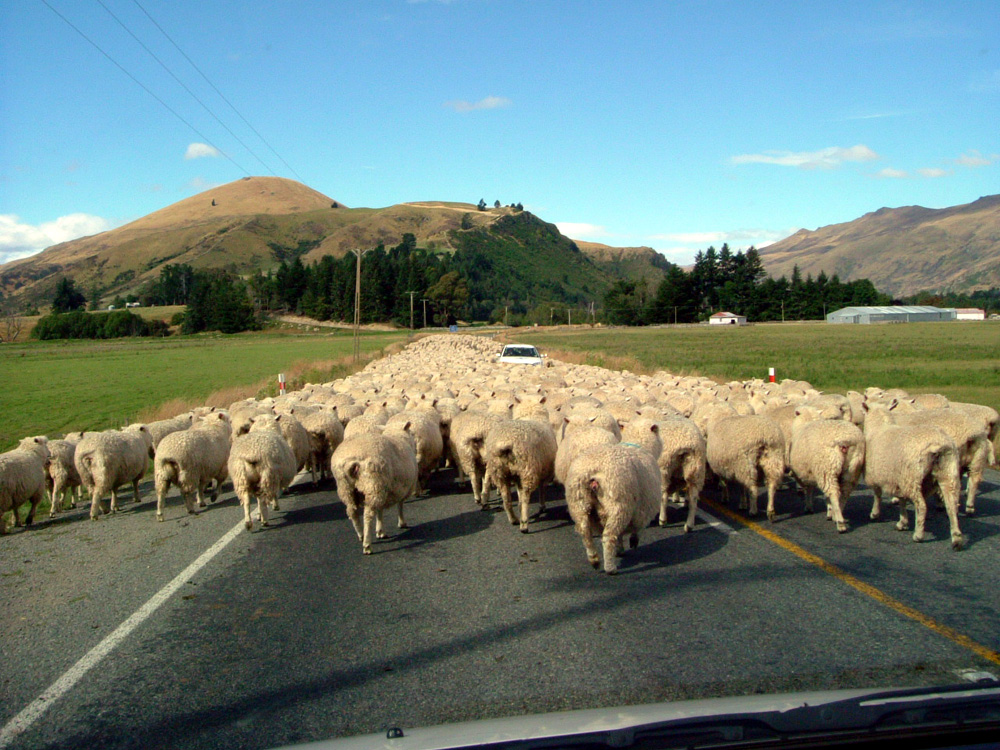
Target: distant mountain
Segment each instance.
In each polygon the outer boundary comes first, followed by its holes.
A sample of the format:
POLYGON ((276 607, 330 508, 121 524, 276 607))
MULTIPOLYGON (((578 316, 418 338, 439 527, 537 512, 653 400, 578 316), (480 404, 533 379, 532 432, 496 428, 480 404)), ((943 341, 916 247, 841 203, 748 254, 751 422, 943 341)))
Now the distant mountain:
POLYGON ((930 209, 917 206, 881 209, 850 222, 823 227, 814 231, 803 230, 760 251, 766 270, 775 277, 792 275, 793 267, 797 264, 803 277, 810 273, 815 278, 822 270, 829 276, 837 274, 843 282, 867 277, 881 291, 900 297, 926 290, 949 292, 968 292, 1000 286, 1000 195, 992 195, 968 204, 942 209, 930 209))
POLYGON ((186 263, 198 269, 218 268, 243 275, 275 268, 281 261, 299 257, 308 264, 326 255, 341 257, 353 249, 398 245, 406 232, 415 235, 419 247, 450 253, 473 243, 511 258, 497 259, 497 266, 521 277, 528 268, 535 278, 523 282, 537 294, 563 290, 571 296, 599 297, 616 277, 643 276, 658 282, 655 252, 648 249, 622 249, 618 260, 603 252, 582 255, 573 241, 562 236, 554 226, 509 207, 480 210, 474 204, 433 201, 406 203, 378 209, 351 208, 298 182, 278 177, 247 177, 189 197, 121 227, 99 234, 52 246, 35 255, 0 266, 0 291, 5 299, 44 304, 51 299, 57 279, 70 276, 87 296, 96 286, 105 300, 137 290, 145 281, 157 277, 165 264, 186 263))
POLYGON ((645 279, 648 285, 655 288, 664 277, 671 263, 661 254, 649 246, 631 247, 615 247, 602 244, 577 240, 575 241, 581 252, 596 264, 616 277, 632 279, 637 281, 645 279))

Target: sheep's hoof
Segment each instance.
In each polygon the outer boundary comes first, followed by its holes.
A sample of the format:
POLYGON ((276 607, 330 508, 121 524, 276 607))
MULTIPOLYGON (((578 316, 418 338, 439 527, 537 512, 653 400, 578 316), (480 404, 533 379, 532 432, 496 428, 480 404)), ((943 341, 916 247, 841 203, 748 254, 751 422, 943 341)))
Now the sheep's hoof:
POLYGON ((369 545, 363 547, 363 554, 366 555, 371 555, 372 553, 372 547, 369 545))
POLYGON ((260 524, 262 526, 260 527, 265 527, 269 526, 269 521, 265 520, 262 520, 260 524))
POLYGON ((401 529, 407 529, 409 528, 408 524, 404 521, 400 521, 398 524, 398 528, 401 529))
POLYGON ((613 568, 605 571, 607 575, 612 576, 617 575, 618 571, 617 568, 613 568))
POLYGON ((388 535, 384 532, 376 532, 376 538, 379 539, 384 539, 388 538, 388 535))
POLYGON ((776 519, 776 512, 772 511, 768 510, 770 511, 767 511, 767 517, 768 521, 773 523, 776 519))
POLYGON ((965 512, 966 516, 974 516, 975 514, 975 508, 973 507, 966 507, 965 512))
POLYGON ((912 537, 914 542, 921 542, 925 540, 926 536, 924 533, 914 533, 912 537))
POLYGON ((273 510, 277 511, 281 511, 280 510, 279 504, 277 500, 275 500, 272 505, 273 510))
POLYGON ((253 527, 253 522, 250 520, 246 520, 244 523, 246 530, 251 531, 252 531, 253 527))
POLYGON ((966 538, 960 534, 952 537, 952 550, 958 551, 964 549, 966 545, 966 538))
POLYGON ((629 539, 629 548, 634 549, 638 546, 639 540, 638 534, 632 534, 629 539))
POLYGON ((689 534, 692 530, 693 532, 693 527, 685 522, 684 527, 684 532, 689 534))
POLYGON ((202 500, 198 500, 197 505, 198 507, 203 508, 207 507, 206 503, 202 500))
POLYGON ((529 531, 529 525, 526 523, 521 523, 519 526, 519 531, 523 534, 527 534, 529 531))
POLYGON ((588 555, 588 560, 594 569, 598 570, 600 566, 600 558, 596 555, 592 556, 592 557, 588 555))
POLYGON ((90 520, 95 521, 95 522, 99 520, 99 516, 95 515, 91 515, 90 518, 90 520))
POLYGON ((908 524, 901 521, 895 524, 895 528, 899 531, 906 531, 908 528, 908 524))
POLYGON ((849 530, 849 526, 846 522, 836 523, 838 533, 844 533, 849 530))
POLYGON ((157 521, 159 522, 163 522, 164 520, 163 514, 157 513, 156 516, 157 521))
POLYGON ((658 521, 658 525, 661 527, 665 527, 669 524, 668 523, 667 519, 661 517, 658 521))

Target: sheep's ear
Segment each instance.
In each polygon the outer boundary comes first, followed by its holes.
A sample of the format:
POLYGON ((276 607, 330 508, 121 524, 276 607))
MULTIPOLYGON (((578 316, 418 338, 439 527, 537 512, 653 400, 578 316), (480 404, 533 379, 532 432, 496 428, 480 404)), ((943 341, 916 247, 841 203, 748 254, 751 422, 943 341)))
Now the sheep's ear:
POLYGON ((659 427, 657 423, 653 423, 650 428, 651 432, 656 433, 660 432, 659 431, 659 427))
POLYGON ((893 398, 889 405, 888 410, 890 411, 894 409, 898 406, 899 402, 896 398, 893 398))
POLYGON ((412 426, 412 422, 411 421, 407 421, 403 427, 404 432, 405 431, 409 431, 411 426, 412 426))
POLYGON ((565 423, 569 423, 570 421, 569 417, 568 416, 564 416, 563 418, 563 422, 565 423))
POLYGON ((802 412, 802 410, 797 408, 796 410, 795 408, 794 415, 797 416, 801 416, 802 412))
POLYGON ((594 422, 596 418, 596 415, 589 417, 587 421, 590 422, 594 422))

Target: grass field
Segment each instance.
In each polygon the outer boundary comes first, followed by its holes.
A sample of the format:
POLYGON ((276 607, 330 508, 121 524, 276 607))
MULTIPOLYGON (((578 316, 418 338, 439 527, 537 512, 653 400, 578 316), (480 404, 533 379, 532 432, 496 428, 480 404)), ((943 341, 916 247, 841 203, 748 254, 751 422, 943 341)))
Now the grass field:
POLYGON ((639 372, 662 370, 677 374, 698 374, 726 381, 768 377, 768 367, 775 367, 777 380, 787 378, 806 380, 817 388, 829 391, 864 390, 867 386, 899 387, 915 393, 928 392, 941 393, 954 400, 982 403, 1000 409, 1000 324, 988 322, 917 323, 894 325, 833 325, 819 322, 803 324, 765 324, 742 327, 683 326, 679 327, 592 329, 588 328, 509 331, 506 340, 531 343, 558 359, 562 352, 579 362, 639 372))
MULTIPOLYGON (((42 434, 57 437, 71 430, 108 428, 155 415, 156 407, 174 400, 180 412, 185 401, 200 405, 214 393, 229 403, 268 384, 274 390, 279 372, 285 372, 288 382, 342 376, 344 360, 354 351, 350 330, 310 334, 271 332, 233 335, 209 334, 161 339, 125 339, 110 341, 58 341, 3 345, 0 349, 0 370, 4 375, 4 387, 0 397, 0 450, 8 450, 23 436, 42 434), (308 372, 318 362, 319 372, 308 372)), ((405 333, 365 333, 361 340, 362 353, 371 353, 407 338, 405 333)))

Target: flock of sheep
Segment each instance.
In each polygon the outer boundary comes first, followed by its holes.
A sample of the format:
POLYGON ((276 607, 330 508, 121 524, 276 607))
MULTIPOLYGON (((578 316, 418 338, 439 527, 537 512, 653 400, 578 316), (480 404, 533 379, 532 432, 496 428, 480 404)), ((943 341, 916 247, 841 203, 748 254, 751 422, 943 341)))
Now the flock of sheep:
POLYGON ((844 394, 820 393, 803 381, 717 383, 706 378, 673 376, 662 372, 647 376, 549 360, 544 367, 498 364, 499 344, 484 338, 452 334, 427 337, 349 377, 275 398, 236 402, 226 410, 201 408, 173 419, 101 432, 72 433, 59 441, 30 436, 0 458, 0 534, 4 531, 2 514, 13 508, 15 525, 21 525, 18 507, 30 501, 27 525, 48 488, 52 515, 80 500, 81 486, 90 495, 90 518, 118 509, 118 487, 132 483, 134 501, 140 500, 139 483, 153 458, 158 520, 163 521, 165 496, 176 485, 190 514, 215 498, 228 478, 242 505, 246 528, 252 531, 251 502, 255 497, 262 526, 297 473, 309 469, 313 483, 332 475, 365 554, 371 554, 373 538, 384 538, 383 512, 396 507, 399 528, 405 528, 404 501, 425 489, 432 472, 449 463, 471 481, 474 500, 485 509, 495 486, 509 522, 527 533, 530 523, 529 504, 534 492, 543 511, 545 486, 554 481, 564 485, 567 507, 593 567, 601 568, 594 537, 602 537, 604 571, 615 574, 626 535, 632 548, 654 518, 665 526, 669 505, 686 505, 685 531, 691 531, 706 478, 715 477, 727 499, 731 483, 742 488, 740 507, 756 516, 759 488, 767 488, 767 518, 774 520, 776 489, 788 477, 803 489, 809 511, 816 488, 826 496, 827 516, 841 533, 847 530, 843 507, 862 476, 875 495, 870 517, 878 519, 884 494, 899 500, 898 530, 909 529, 907 503, 915 507, 914 541, 923 540, 928 498, 936 493, 948 514, 953 548, 965 544, 959 526, 961 475, 967 474, 965 513, 971 515, 984 469, 995 462, 999 413, 990 407, 878 388, 844 394), (517 489, 518 513, 511 499, 517 489))

